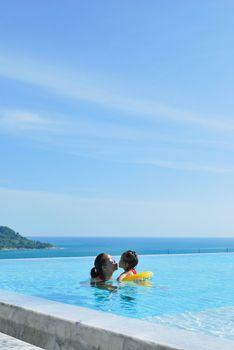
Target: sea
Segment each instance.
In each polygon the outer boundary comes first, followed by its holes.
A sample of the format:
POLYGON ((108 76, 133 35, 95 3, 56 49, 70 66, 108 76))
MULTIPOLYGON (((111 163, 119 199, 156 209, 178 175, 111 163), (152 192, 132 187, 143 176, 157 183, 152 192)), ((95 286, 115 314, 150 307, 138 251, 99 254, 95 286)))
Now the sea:
POLYGON ((31 239, 53 244, 54 248, 50 249, 20 250, 4 250, 0 251, 0 259, 39 258, 72 257, 95 256, 100 253, 105 252, 118 257, 123 252, 130 249, 135 251, 141 255, 170 254, 216 253, 229 252, 234 252, 234 238, 200 238, 164 237, 48 237, 42 236, 40 237, 27 237, 31 239))

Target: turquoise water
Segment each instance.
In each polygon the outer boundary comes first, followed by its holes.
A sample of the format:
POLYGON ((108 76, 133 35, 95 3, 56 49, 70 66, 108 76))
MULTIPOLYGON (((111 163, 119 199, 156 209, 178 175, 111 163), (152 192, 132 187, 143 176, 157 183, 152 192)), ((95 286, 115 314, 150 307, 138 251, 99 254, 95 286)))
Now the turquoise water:
POLYGON ((128 249, 134 250, 141 254, 162 254, 189 253, 222 252, 227 251, 234 252, 234 238, 160 238, 140 237, 134 238, 124 237, 106 238, 88 237, 33 237, 31 238, 51 243, 57 247, 55 249, 45 250, 22 250, 0 251, 0 259, 19 258, 31 258, 54 257, 94 256, 103 251, 106 251, 114 255, 118 255, 128 249))
POLYGON ((121 271, 115 271, 114 280, 103 287, 97 288, 89 284, 89 271, 93 264, 93 257, 75 258, 35 259, 28 260, 26 259, 0 260, 0 288, 71 304, 77 305, 125 316, 144 319, 150 322, 161 323, 229 338, 234 340, 234 253, 222 253, 220 254, 196 254, 140 256, 138 271, 154 271, 154 277, 151 285, 140 285, 133 283, 118 284, 115 279, 121 271))

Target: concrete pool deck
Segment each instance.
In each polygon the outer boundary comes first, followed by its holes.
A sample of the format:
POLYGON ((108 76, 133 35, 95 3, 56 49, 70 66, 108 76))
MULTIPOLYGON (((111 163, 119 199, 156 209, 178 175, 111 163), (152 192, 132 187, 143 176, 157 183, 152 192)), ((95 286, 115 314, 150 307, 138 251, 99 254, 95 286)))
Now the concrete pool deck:
POLYGON ((50 300, 21 295, 17 293, 0 290, 0 332, 4 333, 47 350, 154 350, 234 350, 234 342, 200 334, 162 326, 139 320, 114 315, 85 308, 51 301, 50 300))
POLYGON ((15 338, 9 336, 2 333, 0 333, 0 349, 3 350, 40 350, 42 349, 35 346, 24 342, 15 338))

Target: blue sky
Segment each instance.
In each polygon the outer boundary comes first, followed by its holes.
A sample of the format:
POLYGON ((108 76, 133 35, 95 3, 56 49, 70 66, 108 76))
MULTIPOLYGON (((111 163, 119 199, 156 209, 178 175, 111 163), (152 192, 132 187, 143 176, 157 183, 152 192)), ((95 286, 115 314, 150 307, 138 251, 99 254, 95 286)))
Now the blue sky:
POLYGON ((233 160, 234 140, 234 68, 233 64, 234 52, 234 1, 170 1, 166 0, 126 1, 39 1, 10 1, 0 3, 0 224, 9 226, 26 235, 60 235, 197 236, 234 236, 234 164, 233 160))

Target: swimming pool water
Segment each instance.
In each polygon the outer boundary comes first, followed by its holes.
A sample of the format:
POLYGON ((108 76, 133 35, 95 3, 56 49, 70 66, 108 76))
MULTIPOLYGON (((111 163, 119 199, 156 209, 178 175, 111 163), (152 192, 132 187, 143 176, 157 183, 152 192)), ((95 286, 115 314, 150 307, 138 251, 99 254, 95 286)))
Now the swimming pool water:
POLYGON ((161 323, 186 329, 207 333, 234 340, 234 254, 229 253, 225 254, 203 254, 155 256, 141 256, 137 271, 154 271, 154 277, 151 284, 141 285, 133 283, 126 283, 118 284, 115 279, 121 271, 116 271, 113 277, 113 281, 103 286, 91 286, 89 282, 89 273, 94 257, 75 258, 35 259, 0 260, 0 288, 30 295, 81 306, 130 317, 144 319, 150 322, 161 323))

